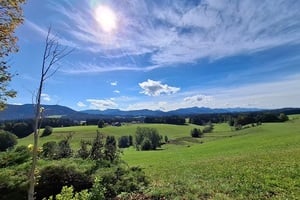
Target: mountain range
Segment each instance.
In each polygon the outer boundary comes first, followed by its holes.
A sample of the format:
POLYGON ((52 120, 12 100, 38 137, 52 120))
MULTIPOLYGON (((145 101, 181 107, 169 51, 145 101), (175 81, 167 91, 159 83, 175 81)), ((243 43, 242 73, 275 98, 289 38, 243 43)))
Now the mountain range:
MULTIPOLYGON (((156 111, 146 109, 140 110, 135 110, 125 111, 117 109, 97 110, 90 110, 76 111, 72 109, 65 106, 57 105, 42 105, 45 109, 44 113, 44 117, 64 117, 72 119, 80 119, 82 120, 92 118, 117 117, 134 117, 157 116, 184 115, 201 114, 223 113, 242 112, 258 111, 262 109, 252 108, 237 108, 215 109, 203 107, 199 107, 183 108, 171 111, 166 112, 159 110, 154 110, 156 111)), ((15 105, 9 104, 6 109, 0 112, 0 120, 14 120, 29 119, 34 117, 34 104, 15 105)))

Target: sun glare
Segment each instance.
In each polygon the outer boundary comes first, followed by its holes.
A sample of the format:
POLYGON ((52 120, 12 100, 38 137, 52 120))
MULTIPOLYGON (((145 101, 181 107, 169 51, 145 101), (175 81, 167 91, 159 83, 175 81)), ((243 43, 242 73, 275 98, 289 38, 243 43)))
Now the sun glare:
POLYGON ((106 6, 100 5, 95 10, 95 18, 96 20, 99 24, 103 30, 103 31, 107 32, 111 32, 117 28, 117 19, 115 14, 113 10, 106 6))

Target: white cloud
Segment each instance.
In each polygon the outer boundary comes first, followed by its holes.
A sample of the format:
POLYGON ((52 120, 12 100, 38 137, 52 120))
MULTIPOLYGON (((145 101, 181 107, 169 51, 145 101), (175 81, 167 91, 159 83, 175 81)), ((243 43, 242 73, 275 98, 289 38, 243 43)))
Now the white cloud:
POLYGON ((163 97, 149 101, 137 102, 135 100, 126 107, 125 110, 140 109, 161 110, 168 111, 180 108, 187 108, 196 106, 199 107, 222 108, 237 107, 273 108, 290 107, 300 107, 300 73, 285 79, 266 83, 261 83, 251 84, 233 88, 214 88, 203 91, 206 95, 199 94, 199 90, 185 92, 163 97))
POLYGON ((84 102, 79 101, 77 104, 78 107, 86 107, 86 104, 82 103, 84 102))
POLYGON ((117 86, 118 82, 116 81, 110 83, 112 87, 113 86, 117 86))
POLYGON ((115 90, 112 92, 119 94, 121 92, 119 90, 115 90))
POLYGON ((180 90, 180 88, 168 86, 167 84, 163 84, 159 81, 154 81, 150 79, 147 80, 147 81, 140 83, 139 82, 139 86, 144 90, 140 93, 142 93, 149 96, 159 96, 163 94, 167 94, 168 95, 176 93, 180 90))
POLYGON ((48 101, 51 101, 51 98, 49 94, 43 93, 41 94, 42 100, 50 102, 48 101))
POLYGON ((102 99, 104 100, 98 99, 87 99, 86 101, 90 103, 90 108, 95 109, 103 110, 108 109, 115 108, 119 105, 117 104, 112 100, 114 99, 102 99))
POLYGON ((125 70, 150 70, 160 67, 172 66, 172 64, 185 63, 191 63, 203 58, 209 58, 213 60, 234 55, 247 54, 280 46, 300 43, 299 31, 300 33, 299 11, 300 1, 278 0, 267 1, 253 0, 225 0, 221 1, 211 0, 204 0, 197 4, 187 1, 179 1, 157 2, 138 0, 140 1, 126 1, 110 2, 112 9, 116 10, 118 21, 118 30, 113 34, 103 33, 96 23, 92 14, 95 7, 82 3, 78 9, 73 3, 53 3, 53 7, 63 16, 64 30, 80 50, 104 54, 107 58, 128 58, 132 59, 132 65, 111 68, 103 63, 98 63, 97 68, 90 63, 86 70, 78 69, 73 69, 73 74, 78 71, 87 73, 91 70, 99 73, 108 71, 125 70), (133 57, 137 55, 147 55, 149 59, 150 67, 137 67, 133 57))

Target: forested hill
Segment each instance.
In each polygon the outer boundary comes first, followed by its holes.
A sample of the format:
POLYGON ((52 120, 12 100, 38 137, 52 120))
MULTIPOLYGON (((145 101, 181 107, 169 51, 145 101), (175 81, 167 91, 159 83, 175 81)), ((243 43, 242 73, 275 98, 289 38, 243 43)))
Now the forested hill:
MULTIPOLYGON (((70 108, 64 106, 58 105, 42 105, 45 109, 44 113, 44 117, 63 117, 71 119, 81 120, 94 118, 113 117, 134 117, 157 116, 170 116, 175 115, 184 116, 200 114, 228 113, 245 112, 249 112, 262 111, 262 109, 250 108, 234 108, 214 109, 202 107, 195 107, 178 109, 173 111, 166 112, 158 110, 154 111, 145 109, 143 110, 138 110, 124 111, 117 109, 110 109, 102 111, 100 110, 94 110, 76 111, 70 108)), ((34 114, 34 104, 25 104, 23 105, 7 105, 6 109, 0 112, 0 120, 15 120, 28 119, 33 118, 34 114)), ((284 109, 269 110, 269 112, 282 112, 288 114, 295 114, 300 113, 300 108, 282 108, 284 109)))

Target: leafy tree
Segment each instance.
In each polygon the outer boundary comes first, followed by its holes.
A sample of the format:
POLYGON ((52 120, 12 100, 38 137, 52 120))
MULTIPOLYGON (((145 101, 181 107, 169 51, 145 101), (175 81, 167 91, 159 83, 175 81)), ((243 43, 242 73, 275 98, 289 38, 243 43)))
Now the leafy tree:
POLYGON ((53 131, 53 128, 50 126, 46 126, 42 133, 40 137, 43 137, 51 135, 53 131))
POLYGON ((141 144, 141 150, 149 150, 153 149, 153 147, 152 143, 149 138, 144 138, 141 144))
POLYGON ((104 126, 104 121, 103 120, 99 120, 97 126, 98 124, 98 128, 103 128, 104 126))
POLYGON ((202 129, 193 128, 191 131, 191 136, 194 137, 202 137, 203 133, 201 130, 202 129))
POLYGON ((279 117, 278 117, 281 122, 284 122, 289 120, 288 116, 283 113, 280 113, 279 117))
POLYGON ((9 132, 0 130, 0 151, 6 151, 7 149, 12 147, 17 144, 17 139, 15 135, 9 132))
MULTIPOLYGON (((157 129, 153 128, 145 127, 137 127, 136 134, 136 148, 139 150, 143 150, 142 145, 142 144, 146 145, 150 145, 148 144, 149 142, 145 139, 147 139, 151 142, 150 143, 151 148, 146 150, 155 150, 158 147, 160 147, 160 143, 161 137, 158 132, 157 129)), ((147 149, 143 149, 145 150, 147 149)), ((147 147, 148 149, 148 146, 147 147)))
POLYGON ((0 3, 0 11, 1 15, 0 20, 0 110, 4 109, 7 98, 14 97, 16 96, 16 92, 7 88, 8 84, 11 80, 12 76, 8 71, 10 67, 7 61, 7 57, 8 57, 10 53, 14 53, 18 51, 16 44, 18 38, 14 34, 16 27, 23 22, 23 18, 22 5, 26 0, 2 0, 0 3))

